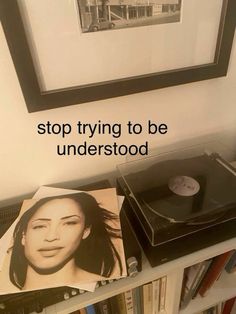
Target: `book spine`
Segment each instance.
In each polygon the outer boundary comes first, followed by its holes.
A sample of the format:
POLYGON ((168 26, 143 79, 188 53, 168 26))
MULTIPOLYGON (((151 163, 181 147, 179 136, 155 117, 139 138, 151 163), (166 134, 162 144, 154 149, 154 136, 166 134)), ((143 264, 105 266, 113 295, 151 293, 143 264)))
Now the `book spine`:
POLYGON ((152 314, 158 314, 159 310, 160 302, 159 304, 160 298, 160 279, 158 279, 152 282, 152 302, 153 300, 152 305, 152 314))
POLYGON ((132 290, 133 298, 134 314, 142 314, 142 301, 141 292, 140 294, 141 287, 139 287, 141 286, 137 287, 132 290))
POLYGON ((120 312, 120 311, 117 300, 117 296, 113 296, 115 297, 111 297, 109 300, 109 301, 111 308, 111 313, 114 314, 119 314, 120 312))
POLYGON ((211 263, 211 260, 206 260, 202 262, 201 262, 196 265, 190 267, 189 272, 190 274, 190 270, 195 266, 195 273, 193 277, 190 285, 188 285, 188 282, 185 282, 185 287, 181 301, 181 309, 184 309, 195 296, 198 292, 198 288, 204 277, 211 263))
POLYGON ((143 298, 143 314, 148 314, 152 313, 152 283, 147 283, 149 284, 144 284, 142 288, 143 290, 143 294, 142 292, 143 298))
POLYGON ((166 276, 159 279, 161 280, 160 283, 160 302, 159 311, 163 311, 165 310, 165 306, 166 292, 167 282, 167 278, 166 276))
POLYGON ((105 299, 101 301, 96 304, 96 308, 99 313, 102 314, 111 314, 111 308, 110 304, 109 299, 105 299))
POLYGON ((230 314, 232 312, 232 314, 233 314, 232 310, 236 299, 236 297, 233 298, 228 300, 227 300, 224 305, 223 309, 222 314, 230 314))
POLYGON ((95 306, 94 305, 90 305, 85 308, 86 310, 86 314, 96 314, 95 306))
POLYGON ((235 251, 227 263, 225 267, 226 272, 231 273, 235 272, 236 270, 236 251, 235 251))
POLYGON ((184 270, 184 274, 183 285, 181 293, 181 304, 180 308, 182 309, 186 307, 191 299, 194 285, 198 279, 199 275, 201 275, 201 274, 203 270, 203 262, 199 263, 198 263, 189 267, 184 270))
POLYGON ((198 294, 201 284, 202 283, 207 272, 210 267, 211 263, 212 263, 212 259, 211 259, 204 261, 204 269, 194 288, 193 291, 192 295, 192 299, 194 299, 198 294))
POLYGON ((129 314, 134 314, 133 298, 132 290, 129 290, 124 293, 125 301, 126 313, 129 314))
POLYGON ((232 255, 234 251, 229 251, 227 252, 222 254, 214 258, 210 267, 204 278, 199 290, 199 293, 202 297, 205 296, 214 283, 219 277, 221 273, 229 259, 232 255))
POLYGON ((126 307, 124 293, 120 293, 122 294, 118 294, 116 297, 117 306, 119 310, 119 314, 126 314, 126 307))

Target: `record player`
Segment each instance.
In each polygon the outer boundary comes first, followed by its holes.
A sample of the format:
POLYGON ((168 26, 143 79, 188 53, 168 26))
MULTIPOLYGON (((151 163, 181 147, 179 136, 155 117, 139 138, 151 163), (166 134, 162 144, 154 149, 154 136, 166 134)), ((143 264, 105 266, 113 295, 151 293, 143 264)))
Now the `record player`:
POLYGON ((119 176, 117 180, 118 192, 125 196, 123 208, 127 215, 142 247, 151 265, 155 266, 233 237, 236 235, 236 172, 226 160, 219 153, 209 151, 207 144, 189 149, 125 163, 118 166, 119 176))

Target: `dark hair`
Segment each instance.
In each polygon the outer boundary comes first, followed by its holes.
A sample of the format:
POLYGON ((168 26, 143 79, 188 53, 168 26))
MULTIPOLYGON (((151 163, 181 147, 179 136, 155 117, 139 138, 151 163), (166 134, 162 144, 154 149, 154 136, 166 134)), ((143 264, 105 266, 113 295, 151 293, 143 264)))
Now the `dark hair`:
POLYGON ((24 253, 24 248, 21 242, 22 235, 26 230, 29 221, 39 208, 50 200, 57 199, 68 198, 73 200, 78 204, 79 204, 85 216, 85 227, 92 227, 89 236, 81 242, 74 255, 76 265, 86 271, 100 275, 104 277, 108 277, 112 274, 116 262, 118 262, 120 273, 122 275, 122 264, 119 254, 112 241, 112 238, 121 238, 121 234, 120 229, 114 228, 108 221, 115 221, 119 218, 117 215, 99 206, 95 198, 87 193, 81 192, 79 193, 48 197, 44 198, 38 201, 22 215, 15 228, 13 235, 13 244, 9 272, 10 280, 15 285, 20 288, 24 286, 26 278, 28 263, 24 253))

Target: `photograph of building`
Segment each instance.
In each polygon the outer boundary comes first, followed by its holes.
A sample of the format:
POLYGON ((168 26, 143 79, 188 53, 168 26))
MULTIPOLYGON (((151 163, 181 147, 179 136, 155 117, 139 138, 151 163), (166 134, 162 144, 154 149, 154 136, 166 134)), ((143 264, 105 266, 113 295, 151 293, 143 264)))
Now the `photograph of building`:
POLYGON ((181 14, 181 0, 78 0, 78 3, 80 15, 80 20, 82 32, 93 32, 103 30, 125 28, 168 23, 179 22, 181 14))

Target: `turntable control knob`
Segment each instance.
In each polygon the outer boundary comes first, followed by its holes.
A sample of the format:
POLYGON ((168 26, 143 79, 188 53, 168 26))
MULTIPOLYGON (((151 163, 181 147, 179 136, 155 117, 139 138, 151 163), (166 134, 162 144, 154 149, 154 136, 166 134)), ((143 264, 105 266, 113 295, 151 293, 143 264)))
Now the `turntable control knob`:
POLYGON ((73 296, 77 295, 77 291, 74 289, 71 290, 71 295, 73 296))
POLYGON ((6 309, 5 308, 5 304, 4 303, 0 303, 0 310, 6 309))
POLYGON ((106 280, 101 280, 101 282, 100 282, 102 286, 103 286, 107 284, 106 280))
POLYGON ((64 300, 68 300, 70 297, 69 293, 67 292, 65 292, 63 296, 64 298, 64 300))
POLYGON ((138 266, 138 262, 136 258, 133 256, 131 258, 130 256, 127 260, 127 263, 128 267, 137 267, 138 266))
POLYGON ((137 265, 138 267, 138 262, 136 258, 135 257, 131 257, 127 259, 128 273, 128 274, 130 277, 134 277, 138 274, 137 265))

